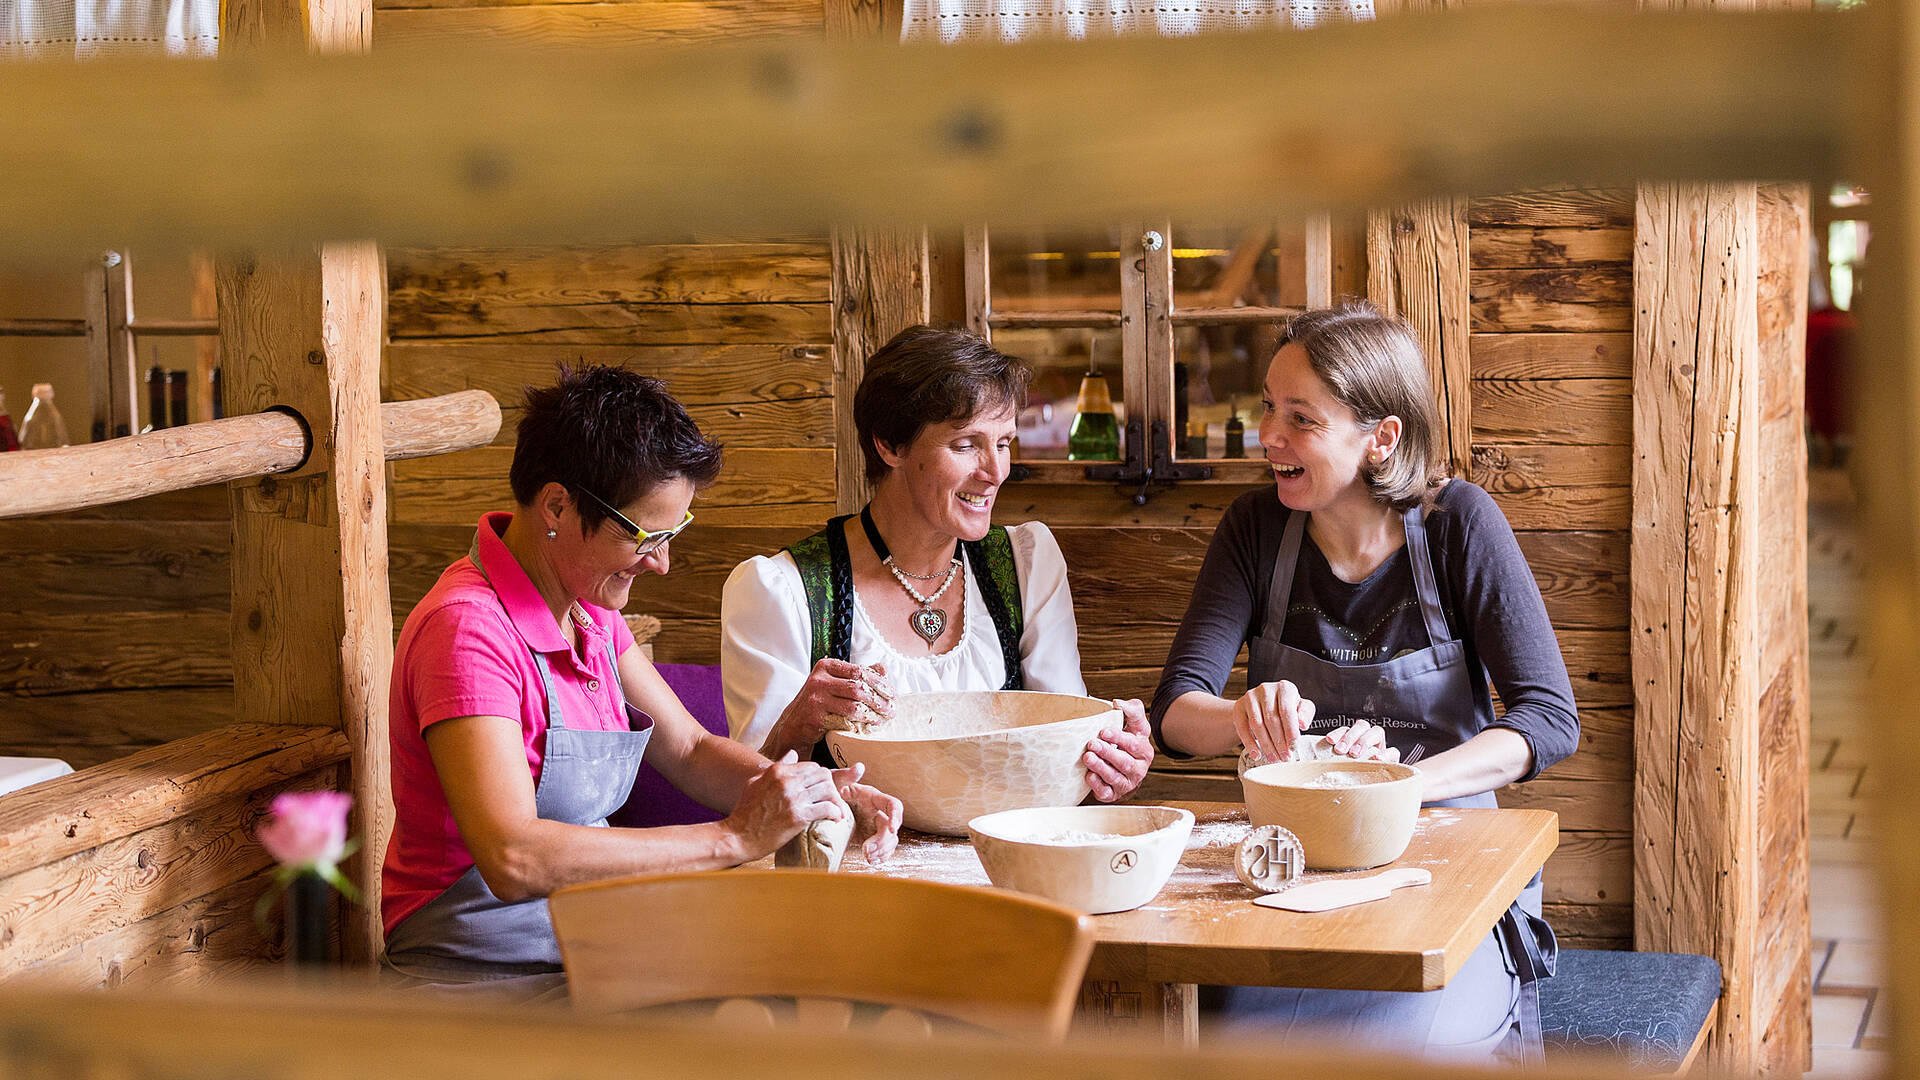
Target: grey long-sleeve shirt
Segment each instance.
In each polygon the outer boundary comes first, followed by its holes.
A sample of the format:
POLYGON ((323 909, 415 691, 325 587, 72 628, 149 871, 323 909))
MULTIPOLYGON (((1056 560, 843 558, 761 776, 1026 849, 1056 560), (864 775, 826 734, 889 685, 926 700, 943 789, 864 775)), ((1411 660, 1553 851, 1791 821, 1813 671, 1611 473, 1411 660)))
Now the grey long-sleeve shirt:
MULTIPOLYGON (((1425 515, 1428 543, 1450 632, 1464 640, 1468 664, 1475 677, 1475 712, 1480 728, 1504 727, 1522 734, 1533 750, 1533 767, 1523 781, 1571 754, 1578 747, 1579 725, 1570 682, 1538 586, 1506 519, 1486 491, 1468 481, 1452 480, 1425 515), (1488 680, 1505 708, 1495 718, 1488 680)), ((1159 725, 1169 704, 1189 691, 1222 694, 1240 646, 1263 633, 1272 570, 1290 512, 1268 486, 1238 498, 1226 512, 1214 534, 1151 706, 1154 739, 1165 750, 1159 725)), ((1303 542, 1282 639, 1286 645, 1341 664, 1378 662, 1429 644, 1417 603, 1409 557, 1403 547, 1360 583, 1340 581, 1309 535, 1303 542)))

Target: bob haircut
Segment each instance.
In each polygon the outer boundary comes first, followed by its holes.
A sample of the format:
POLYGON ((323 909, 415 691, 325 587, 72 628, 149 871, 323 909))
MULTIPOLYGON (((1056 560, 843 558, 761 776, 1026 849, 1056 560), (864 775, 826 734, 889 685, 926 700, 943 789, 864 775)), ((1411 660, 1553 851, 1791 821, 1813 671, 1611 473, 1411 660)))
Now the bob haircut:
POLYGON ((870 357, 854 400, 854 417, 869 480, 875 482, 891 470, 878 451, 878 443, 896 449, 911 444, 927 426, 1011 408, 1016 412, 1024 406, 1031 372, 1023 362, 1000 352, 982 338, 960 330, 917 325, 902 330, 870 357))
POLYGON ((1420 342, 1410 328, 1362 300, 1347 300, 1333 307, 1306 311, 1289 322, 1277 346, 1302 345, 1311 367, 1335 399, 1352 411, 1362 426, 1370 430, 1390 415, 1400 419, 1402 436, 1394 451, 1377 465, 1363 465, 1363 476, 1375 500, 1402 512, 1428 501, 1443 479, 1435 466, 1437 414, 1420 342))
POLYGON ((513 496, 521 506, 530 505, 549 481, 562 484, 573 496, 585 532, 595 530, 608 516, 593 499, 578 497, 582 489, 621 508, 673 479, 684 478, 701 488, 715 480, 721 467, 721 445, 707 438, 662 382, 618 367, 599 365, 572 368, 562 365, 554 386, 527 389, 509 476, 513 496))

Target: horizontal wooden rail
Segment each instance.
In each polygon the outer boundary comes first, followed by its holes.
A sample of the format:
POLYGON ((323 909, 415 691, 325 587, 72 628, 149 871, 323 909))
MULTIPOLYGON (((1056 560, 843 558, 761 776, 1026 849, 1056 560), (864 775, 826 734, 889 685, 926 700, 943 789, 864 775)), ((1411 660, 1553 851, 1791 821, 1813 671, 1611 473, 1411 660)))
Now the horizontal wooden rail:
POLYGON ((998 329, 1109 328, 1117 329, 1124 323, 1119 311, 1062 310, 1058 311, 1003 311, 990 314, 987 320, 989 326, 998 329))
POLYGON ((1811 177, 1845 173, 1848 118, 1879 116, 1883 85, 1832 73, 1877 71, 1891 43, 1845 12, 1633 14, 1514 5, 1291 32, 944 47, 797 40, 696 48, 516 49, 463 44, 295 59, 0 64, 0 244, 16 258, 114 245, 173 248, 363 237, 391 243, 568 243, 682 235, 690 225, 728 233, 820 229, 840 221, 1071 226, 1173 214, 1205 220, 1253 220, 1334 207, 1382 206, 1433 193, 1495 191, 1566 179, 1811 177))
POLYGON ((0 336, 45 337, 84 337, 88 331, 85 319, 56 319, 6 318, 0 320, 0 336))
POLYGON ((1170 315, 1170 321, 1175 325, 1213 325, 1281 322, 1299 314, 1305 309, 1289 307, 1251 306, 1207 306, 1201 307, 1175 308, 1170 315))
POLYGON ((129 329, 137 336, 219 336, 219 325, 217 319, 136 319, 129 324, 129 329))
MULTIPOLYGON (((303 421, 289 412, 269 412, 205 422, 92 444, 0 455, 0 519, 48 514, 122 502, 167 492, 290 471, 302 465, 309 453, 309 434, 303 421)), ((434 455, 488 445, 498 432, 501 416, 498 404, 485 391, 469 390, 432 398, 382 404, 386 459, 396 460, 434 455)))

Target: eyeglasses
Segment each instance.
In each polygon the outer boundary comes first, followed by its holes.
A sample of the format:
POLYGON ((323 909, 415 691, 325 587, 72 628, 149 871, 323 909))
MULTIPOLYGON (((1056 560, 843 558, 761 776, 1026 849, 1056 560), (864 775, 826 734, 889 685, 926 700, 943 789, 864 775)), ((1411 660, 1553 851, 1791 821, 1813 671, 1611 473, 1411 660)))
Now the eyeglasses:
POLYGON ((635 554, 644 556, 662 547, 685 529, 694 519, 690 510, 679 524, 669 529, 651 532, 641 528, 609 503, 584 488, 575 488, 578 492, 598 504, 619 526, 632 535, 635 543, 635 554))

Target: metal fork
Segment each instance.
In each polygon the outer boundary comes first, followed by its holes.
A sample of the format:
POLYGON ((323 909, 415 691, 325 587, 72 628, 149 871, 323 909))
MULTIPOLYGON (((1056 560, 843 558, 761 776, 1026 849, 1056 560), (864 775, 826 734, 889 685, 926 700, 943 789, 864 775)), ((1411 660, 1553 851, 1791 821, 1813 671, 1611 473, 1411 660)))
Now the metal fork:
POLYGON ((1411 765, 1417 762, 1423 755, 1425 751, 1425 744, 1417 744, 1410 753, 1403 759, 1402 764, 1411 765))

